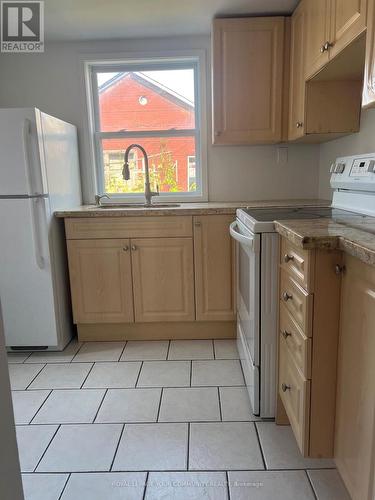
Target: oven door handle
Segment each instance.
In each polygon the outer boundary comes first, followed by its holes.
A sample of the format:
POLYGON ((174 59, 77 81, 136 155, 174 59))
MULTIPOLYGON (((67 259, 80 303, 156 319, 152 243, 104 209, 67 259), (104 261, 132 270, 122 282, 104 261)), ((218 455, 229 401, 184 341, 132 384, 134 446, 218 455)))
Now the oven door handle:
POLYGON ((242 234, 238 231, 236 229, 238 226, 236 221, 235 221, 230 224, 230 233, 231 237, 240 243, 248 246, 253 249, 254 247, 254 237, 250 236, 246 236, 242 234))

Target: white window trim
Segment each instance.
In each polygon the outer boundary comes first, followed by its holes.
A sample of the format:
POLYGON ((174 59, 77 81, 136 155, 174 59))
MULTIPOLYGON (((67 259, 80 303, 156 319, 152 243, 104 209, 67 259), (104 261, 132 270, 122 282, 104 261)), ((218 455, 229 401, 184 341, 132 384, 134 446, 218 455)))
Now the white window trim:
MULTIPOLYGON (((87 107, 87 139, 90 150, 90 157, 93 168, 92 174, 94 178, 95 190, 99 194, 100 187, 103 183, 98 180, 99 172, 97 142, 94 137, 95 129, 94 103, 95 95, 93 91, 91 73, 92 68, 99 65, 104 65, 108 67, 129 63, 133 64, 146 61, 157 63, 176 61, 196 62, 198 79, 196 92, 197 122, 196 127, 200 135, 200 143, 195 156, 199 159, 201 180, 201 192, 169 193, 160 193, 159 201, 184 202, 208 201, 207 150, 207 99, 206 88, 207 84, 206 63, 206 50, 190 49, 192 50, 183 50, 156 52, 136 52, 116 54, 102 54, 93 56, 83 61, 87 107)), ((118 201, 137 202, 144 199, 144 194, 111 194, 110 196, 118 201)))

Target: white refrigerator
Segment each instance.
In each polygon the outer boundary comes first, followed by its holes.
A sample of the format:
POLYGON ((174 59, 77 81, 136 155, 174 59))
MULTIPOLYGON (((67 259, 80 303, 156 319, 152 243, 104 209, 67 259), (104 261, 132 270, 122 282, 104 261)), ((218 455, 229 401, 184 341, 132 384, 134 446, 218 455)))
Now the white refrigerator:
POLYGON ((69 341, 73 332, 71 313, 63 221, 55 218, 53 212, 82 204, 76 127, 33 108, 27 109, 0 109, 0 297, 7 350, 25 349, 30 350, 39 349, 62 350, 69 341))

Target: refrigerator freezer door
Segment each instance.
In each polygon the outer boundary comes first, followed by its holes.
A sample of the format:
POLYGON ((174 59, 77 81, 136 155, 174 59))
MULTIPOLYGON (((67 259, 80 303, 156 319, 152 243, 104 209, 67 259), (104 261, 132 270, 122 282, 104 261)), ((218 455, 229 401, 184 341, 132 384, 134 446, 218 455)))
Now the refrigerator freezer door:
POLYGON ((43 167, 40 154, 40 138, 41 134, 40 121, 40 112, 34 108, 16 109, 0 109, 0 144, 1 158, 0 162, 1 166, 0 171, 0 197, 5 196, 18 196, 46 194, 47 190, 44 178, 43 167))
POLYGON ((43 198, 32 198, 30 199, 0 199, 0 228, 1 240, 0 263, 0 294, 6 342, 6 346, 50 346, 57 345, 58 340, 54 298, 54 294, 48 240, 46 217, 47 211, 45 205, 49 201, 43 198))

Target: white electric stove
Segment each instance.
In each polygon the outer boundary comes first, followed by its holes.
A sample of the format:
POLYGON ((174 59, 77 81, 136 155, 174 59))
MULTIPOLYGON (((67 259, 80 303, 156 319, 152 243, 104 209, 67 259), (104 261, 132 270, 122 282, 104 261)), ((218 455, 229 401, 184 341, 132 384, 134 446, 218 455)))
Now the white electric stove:
POLYGON ((230 233, 237 242, 237 342, 244 374, 254 414, 263 418, 271 418, 275 417, 276 393, 277 332, 278 304, 278 269, 279 237, 274 228, 274 220, 281 220, 331 218, 339 222, 349 222, 355 224, 371 216, 375 217, 375 153, 371 154, 339 158, 331 167, 331 186, 334 190, 332 205, 325 207, 309 206, 273 208, 237 209, 237 220, 230 225, 230 233))

